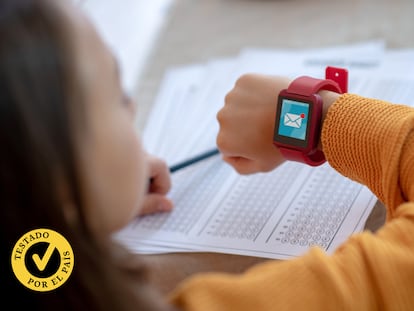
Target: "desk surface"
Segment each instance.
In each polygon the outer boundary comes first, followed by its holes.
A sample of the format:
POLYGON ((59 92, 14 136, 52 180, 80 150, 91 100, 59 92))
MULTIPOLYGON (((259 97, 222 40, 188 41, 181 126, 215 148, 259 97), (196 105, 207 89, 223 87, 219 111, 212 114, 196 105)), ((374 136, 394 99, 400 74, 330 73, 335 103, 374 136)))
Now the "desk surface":
MULTIPOLYGON (((176 0, 170 9, 163 29, 157 41, 134 94, 139 106, 138 127, 142 129, 163 76, 167 67, 207 61, 216 57, 234 56, 244 47, 250 46, 269 48, 306 48, 345 44, 376 39, 384 39, 388 48, 414 48, 414 0, 356 0, 352 1, 332 0, 176 0)), ((143 256, 151 269, 151 279, 160 290, 165 293, 172 289, 178 281, 196 272, 215 271, 240 272, 254 264, 266 259, 260 258, 221 254, 199 253, 143 256)), ((366 225, 366 229, 375 230, 384 222, 384 209, 381 204, 377 204, 366 225)))

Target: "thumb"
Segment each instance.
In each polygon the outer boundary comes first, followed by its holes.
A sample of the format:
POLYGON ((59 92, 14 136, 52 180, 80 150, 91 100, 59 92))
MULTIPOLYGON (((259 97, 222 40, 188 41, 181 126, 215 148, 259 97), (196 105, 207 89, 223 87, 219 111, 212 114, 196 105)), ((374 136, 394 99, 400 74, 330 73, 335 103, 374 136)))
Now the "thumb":
POLYGON ((172 201, 165 196, 166 195, 155 193, 150 193, 148 194, 147 194, 142 205, 142 207, 139 213, 140 216, 144 215, 156 213, 160 212, 164 212, 171 211, 173 207, 173 205, 172 201))

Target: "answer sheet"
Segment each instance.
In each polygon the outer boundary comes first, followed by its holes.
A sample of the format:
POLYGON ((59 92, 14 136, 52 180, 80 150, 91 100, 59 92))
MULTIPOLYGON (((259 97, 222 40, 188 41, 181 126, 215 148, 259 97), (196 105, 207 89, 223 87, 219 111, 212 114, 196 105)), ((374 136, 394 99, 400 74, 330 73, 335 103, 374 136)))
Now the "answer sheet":
MULTIPOLYGON (((198 251, 209 251, 283 259, 291 258, 302 254, 313 246, 318 246, 331 253, 351 235, 361 231, 377 199, 367 188, 340 175, 327 164, 317 167, 310 167, 296 162, 287 162, 272 172, 240 176, 227 164, 218 155, 172 174, 173 187, 169 195, 176 207, 171 213, 162 213, 138 218, 114 236, 132 250, 139 253, 152 253, 198 251)), ((413 67, 413 50, 387 52, 382 42, 368 42, 356 45, 304 51, 247 49, 234 58, 212 60, 207 64, 197 64, 170 69, 166 74, 143 135, 144 145, 149 152, 164 158, 171 165, 215 146, 218 125, 215 116, 224 103, 224 96, 233 86, 238 76, 246 72, 285 75, 293 77, 305 74, 323 77, 326 65, 342 66, 350 70, 349 91, 398 103, 413 105, 414 91, 414 81, 413 70, 402 70, 413 67)))

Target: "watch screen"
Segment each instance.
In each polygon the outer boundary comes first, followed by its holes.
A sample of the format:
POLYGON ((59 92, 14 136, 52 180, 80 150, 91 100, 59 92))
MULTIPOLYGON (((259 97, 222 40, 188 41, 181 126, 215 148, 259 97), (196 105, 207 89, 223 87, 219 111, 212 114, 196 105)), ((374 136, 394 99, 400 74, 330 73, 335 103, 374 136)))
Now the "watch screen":
POLYGON ((287 137, 302 140, 304 141, 306 138, 307 127, 309 118, 309 104, 304 102, 297 101, 288 99, 283 99, 281 105, 280 119, 279 121, 278 134, 287 137))

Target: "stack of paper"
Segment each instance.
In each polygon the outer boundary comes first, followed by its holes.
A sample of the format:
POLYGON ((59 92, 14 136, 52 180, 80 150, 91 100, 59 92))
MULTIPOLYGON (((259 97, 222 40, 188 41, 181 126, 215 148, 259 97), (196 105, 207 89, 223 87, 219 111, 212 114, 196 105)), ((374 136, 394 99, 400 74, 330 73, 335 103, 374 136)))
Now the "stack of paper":
MULTIPOLYGON (((139 253, 154 253, 196 251, 207 251, 285 259, 303 254, 310 246, 318 245, 330 253, 352 234, 362 230, 366 220, 376 202, 376 198, 367 188, 340 175, 327 164, 316 168, 293 162, 287 162, 272 172, 241 176, 217 156, 172 174, 173 186, 169 195, 175 203, 175 209, 171 212, 138 218, 114 236, 132 250, 139 253)), ((414 50, 387 50, 381 40, 351 45, 309 50, 278 50, 246 49, 234 58, 215 59, 205 64, 195 64, 171 69, 166 73, 143 134, 144 144, 148 151, 165 159, 171 165, 214 147, 218 128, 216 114, 223 105, 225 96, 240 75, 249 72, 288 76, 293 78, 304 74, 322 78, 327 65, 347 68, 349 72, 349 92, 414 106, 414 50)))

